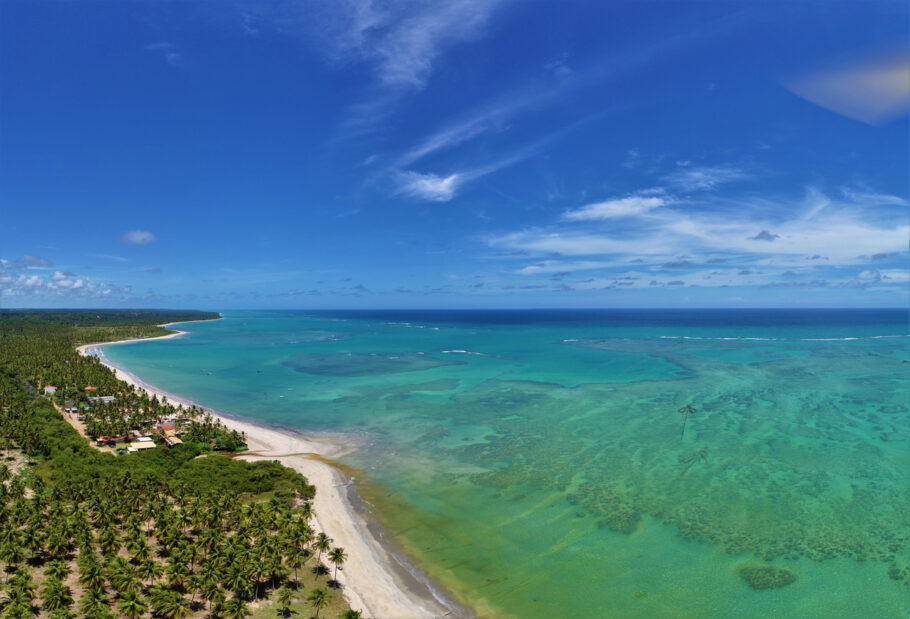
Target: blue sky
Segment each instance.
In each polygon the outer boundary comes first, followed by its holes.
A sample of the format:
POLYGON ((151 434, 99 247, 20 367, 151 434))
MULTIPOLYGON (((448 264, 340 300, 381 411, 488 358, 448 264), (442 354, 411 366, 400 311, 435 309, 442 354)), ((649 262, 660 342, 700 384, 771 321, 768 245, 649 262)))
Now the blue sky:
POLYGON ((4 2, 0 14, 0 304, 4 307, 191 307, 206 308, 907 306, 910 285, 907 91, 906 78, 908 9, 905 2, 534 2, 479 0, 386 3, 364 0, 307 2, 4 2))

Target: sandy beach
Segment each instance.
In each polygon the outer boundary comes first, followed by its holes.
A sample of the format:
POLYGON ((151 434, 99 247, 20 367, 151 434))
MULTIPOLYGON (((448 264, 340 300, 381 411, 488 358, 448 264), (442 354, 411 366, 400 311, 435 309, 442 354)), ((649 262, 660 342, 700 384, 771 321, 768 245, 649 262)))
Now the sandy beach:
POLYGON ((342 471, 324 460, 338 457, 354 449, 355 445, 309 437, 291 431, 264 426, 237 418, 149 385, 136 376, 105 359, 100 347, 130 342, 173 338, 185 335, 185 330, 166 336, 78 346, 79 354, 97 356, 121 380, 165 399, 175 406, 196 406, 204 409, 230 428, 245 433, 250 453, 240 457, 252 461, 262 459, 277 460, 303 474, 317 489, 314 505, 315 521, 312 525, 316 531, 323 531, 334 540, 334 545, 344 547, 349 556, 338 576, 345 597, 354 609, 364 611, 364 615, 378 619, 392 618, 456 616, 462 614, 461 609, 443 604, 426 581, 412 569, 404 567, 402 558, 389 551, 372 532, 367 520, 357 510, 351 500, 353 480, 348 479, 342 471))

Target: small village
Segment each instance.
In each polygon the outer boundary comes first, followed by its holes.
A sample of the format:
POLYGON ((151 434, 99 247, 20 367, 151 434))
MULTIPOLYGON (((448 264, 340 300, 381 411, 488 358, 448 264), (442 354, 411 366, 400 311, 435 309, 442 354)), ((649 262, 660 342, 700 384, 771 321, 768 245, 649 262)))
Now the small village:
MULTIPOLYGON (((189 432, 195 441, 206 443, 209 448, 225 450, 223 436, 231 433, 210 416, 205 414, 202 424, 186 414, 197 416, 201 412, 194 408, 186 410, 168 405, 160 409, 163 414, 160 418, 152 419, 145 413, 146 409, 133 402, 131 406, 117 406, 118 395, 100 395, 98 387, 89 385, 81 389, 81 397, 77 399, 66 399, 60 404, 57 395, 60 390, 56 385, 48 385, 41 388, 44 394, 68 423, 94 447, 100 451, 121 455, 163 447, 171 448, 185 443, 182 436, 189 432), (110 419, 112 414, 123 422, 117 425, 119 432, 98 432, 98 419, 110 419)), ((230 445, 243 446, 243 439, 239 436, 239 440, 230 441, 230 445)), ((73 389, 67 389, 67 395, 72 395, 73 389)), ((106 427, 115 428, 114 424, 107 423, 106 427)), ((158 403, 156 397, 151 402, 158 403)))

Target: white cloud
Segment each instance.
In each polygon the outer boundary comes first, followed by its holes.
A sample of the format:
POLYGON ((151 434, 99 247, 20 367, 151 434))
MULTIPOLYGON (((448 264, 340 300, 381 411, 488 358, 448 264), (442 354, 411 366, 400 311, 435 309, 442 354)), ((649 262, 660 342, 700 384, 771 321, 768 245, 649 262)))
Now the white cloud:
POLYGON ((156 238, 154 234, 145 230, 132 230, 125 233, 120 236, 120 241, 124 243, 140 245, 154 242, 156 238))
POLYGON ((467 183, 523 161, 539 153, 545 146, 572 131, 590 120, 588 117, 548 134, 543 137, 496 160, 481 166, 443 176, 430 173, 420 173, 412 171, 402 171, 392 167, 384 172, 391 175, 398 186, 398 192, 417 197, 437 201, 447 201, 454 197, 456 189, 467 183))
POLYGON ((910 231, 905 217, 896 215, 878 216, 879 209, 840 201, 820 210, 819 206, 830 202, 820 193, 811 201, 794 201, 789 206, 786 199, 769 200, 764 197, 754 206, 748 200, 725 199, 717 204, 708 203, 712 208, 663 209, 655 207, 653 202, 609 202, 588 206, 561 220, 587 222, 585 230, 558 224, 504 234, 486 239, 490 246, 544 256, 555 253, 567 256, 649 257, 647 263, 656 264, 659 256, 690 255, 735 257, 736 264, 748 263, 782 267, 796 265, 809 268, 829 267, 868 263, 868 255, 905 255, 910 231), (627 225, 621 232, 603 223, 619 213, 626 214, 637 227, 630 232, 627 225), (808 263, 807 258, 823 255, 824 261, 808 263), (769 204, 775 207, 773 212, 767 212, 769 204), (806 207, 812 216, 805 218, 806 207))
POLYGON ((380 83, 393 88, 422 89, 429 80, 435 63, 440 54, 454 45, 474 39, 481 35, 491 16, 502 2, 498 0, 437 0, 433 2, 389 2, 369 0, 333 0, 320 5, 287 3, 265 7, 250 2, 250 10, 275 29, 291 33, 300 28, 308 29, 318 40, 321 52, 335 63, 355 61, 371 63, 380 83))
POLYGON ((434 152, 455 146, 468 140, 488 130, 495 125, 498 119, 504 117, 512 108, 515 104, 507 104, 496 109, 485 110, 476 115, 461 122, 444 128, 431 135, 403 154, 396 161, 396 167, 404 167, 434 152))
POLYGON ((88 278, 77 278, 74 274, 57 270, 48 277, 36 274, 28 276, 21 274, 15 278, 7 273, 0 274, 0 295, 14 297, 55 298, 59 299, 72 298, 86 298, 102 296, 115 296, 126 299, 131 293, 131 286, 116 287, 103 282, 97 283, 88 278))
MULTIPOLYGON (((396 163, 396 167, 406 167, 419 159, 439 150, 453 147, 490 131, 501 131, 522 113, 560 104, 578 92, 597 84, 603 84, 635 71, 642 71, 650 64, 669 55, 677 55, 693 44, 701 44, 707 37, 722 36, 748 23, 747 12, 741 12, 704 25, 620 52, 613 52, 597 58, 587 66, 574 68, 567 72, 565 66, 548 63, 543 76, 537 76, 518 86, 513 86, 458 120, 447 124, 421 141, 402 155, 396 163)), ((639 153, 633 149, 628 152, 633 166, 639 153)), ((469 7, 473 2, 465 2, 469 7)))
POLYGON ((859 205, 866 206, 906 206, 910 205, 907 199, 898 196, 878 193, 847 188, 842 188, 841 191, 845 198, 850 201, 859 205))
POLYGON ((411 171, 398 172, 397 178, 399 185, 399 192, 410 196, 427 200, 443 202, 451 200, 462 177, 456 173, 443 177, 433 174, 423 174, 411 171))
POLYGON ((639 238, 635 239, 629 238, 618 239, 596 234, 551 232, 538 230, 528 230, 491 238, 487 241, 494 247, 525 250, 545 254, 561 254, 573 256, 618 254, 623 255, 664 255, 673 253, 671 244, 655 237, 639 238))
POLYGON ((809 210, 803 215, 803 219, 807 220, 812 218, 824 209, 831 205, 831 200, 817 189, 813 187, 807 187, 807 193, 805 201, 805 207, 809 210))
POLYGON ((128 262, 127 258, 119 256, 107 254, 89 253, 84 254, 91 257, 106 259, 107 260, 112 260, 120 262, 128 262))
POLYGON ((516 273, 523 275, 532 275, 579 271, 600 269, 614 266, 618 263, 607 261, 543 261, 530 265, 526 266, 517 270, 516 273))
POLYGON ((727 184, 748 179, 752 177, 743 170, 730 166, 712 166, 692 167, 688 165, 668 175, 665 180, 671 184, 685 191, 691 191, 712 190, 723 184, 727 184))
POLYGON ((377 41, 375 52, 379 58, 379 77, 387 84, 420 88, 426 84, 437 56, 447 46, 477 37, 498 3, 492 0, 457 0, 449 2, 437 0, 425 5, 425 10, 413 13, 413 8, 407 12, 412 14, 390 28, 386 34, 377 41))
POLYGON ((880 271, 882 278, 894 282, 910 282, 910 270, 890 269, 892 270, 884 270, 880 271))
POLYGON ((568 221, 580 221, 601 220, 622 217, 629 217, 643 214, 670 203, 668 199, 658 196, 635 195, 622 198, 616 198, 601 202, 586 205, 578 209, 565 212, 561 218, 568 221))

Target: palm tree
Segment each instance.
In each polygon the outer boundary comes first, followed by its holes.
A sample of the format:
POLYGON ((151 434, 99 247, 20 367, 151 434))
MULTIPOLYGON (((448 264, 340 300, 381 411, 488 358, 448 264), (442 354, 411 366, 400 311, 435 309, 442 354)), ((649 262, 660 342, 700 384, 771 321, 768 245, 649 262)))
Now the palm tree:
POLYGON ((34 615, 31 605, 23 601, 14 601, 4 608, 4 617, 11 619, 31 619, 34 615))
POLYGON ((278 614, 284 617, 289 617, 291 613, 290 607, 294 598, 294 591, 287 587, 282 587, 278 593, 277 599, 280 606, 281 607, 278 614))
POLYGON ((48 578, 45 582, 42 588, 42 607, 52 613, 54 613, 68 609, 74 603, 70 589, 64 585, 61 581, 54 578, 48 578))
POLYGON ((222 614, 229 619, 243 619, 251 614, 247 606, 247 604, 243 599, 235 597, 224 603, 223 607, 222 614))
POLYGON ((80 613, 86 617, 99 617, 109 613, 108 600, 106 596, 98 590, 94 589, 87 589, 80 599, 79 607, 80 613))
POLYGON ((257 560, 252 563, 249 568, 249 576, 254 582, 256 594, 256 599, 258 599, 260 595, 260 588, 262 583, 269 575, 268 566, 262 561, 257 560))
POLYGON ((177 561, 168 566, 168 567, 165 571, 168 582, 171 586, 182 588, 185 584, 190 572, 189 567, 181 561, 177 561))
POLYGON ((328 555, 329 559, 334 565, 334 569, 333 580, 337 582, 337 571, 339 566, 343 564, 346 559, 348 558, 343 548, 337 547, 330 551, 328 555))
POLYGON ((151 557, 152 553, 151 546, 143 539, 139 538, 128 546, 129 551, 136 562, 140 563, 151 557))
POLYGON ((136 619, 148 611, 148 605, 143 601, 137 592, 133 591, 123 594, 118 601, 117 606, 120 613, 130 619, 136 619))
POLYGON ((104 572, 100 564, 96 562, 88 563, 84 567, 80 565, 80 573, 79 582, 85 587, 90 590, 100 592, 104 589, 105 579, 104 572))
POLYGON ((313 515, 313 510, 312 505, 309 501, 305 501, 305 502, 301 504, 297 511, 299 515, 303 520, 307 521, 311 519, 313 515))
POLYGON ((177 592, 160 586, 158 587, 153 587, 151 591, 151 600, 154 613, 168 619, 182 619, 190 613, 189 604, 185 598, 177 592))
POLYGON ((44 573, 47 577, 63 581, 71 571, 68 565, 61 561, 50 561, 44 571, 44 573))
POLYGON ((208 581, 204 580, 200 586, 199 591, 201 598, 209 603, 209 610, 220 597, 222 602, 224 598, 224 594, 218 585, 217 581, 213 580, 208 581))
POLYGON ((349 608, 346 612, 341 615, 341 619, 362 619, 362 611, 354 610, 349 608))
POLYGON ((318 588, 313 590, 307 598, 316 610, 316 615, 314 616, 318 619, 319 610, 324 607, 329 603, 328 592, 322 588, 318 588))
POLYGON ((328 537, 324 532, 320 532, 316 537, 313 543, 314 548, 318 550, 316 565, 316 578, 318 581, 320 560, 322 552, 328 551, 331 548, 332 538, 328 537))
POLYGON ((29 551, 29 556, 28 560, 31 561, 40 550, 44 547, 44 543, 39 524, 35 522, 30 522, 22 532, 22 544, 25 549, 29 551))
POLYGON ((306 560, 306 553, 304 549, 292 547, 288 552, 285 558, 286 565, 294 570, 295 582, 299 588, 299 582, 298 569, 303 566, 306 560))
POLYGON ((252 588, 249 578, 243 569, 236 567, 230 570, 224 580, 224 585, 233 592, 236 596, 243 597, 248 597, 250 588, 252 588))
POLYGON ((288 569, 282 561, 282 557, 280 552, 277 548, 270 552, 266 561, 267 569, 270 581, 270 586, 275 587, 287 577, 288 569))
POLYGON ((1 559, 8 564, 8 568, 15 568, 25 560, 25 555, 17 539, 13 541, 9 541, 0 546, 0 559, 1 559))
POLYGON ((140 563, 137 569, 137 575, 149 584, 161 576, 163 572, 163 569, 154 558, 148 557, 140 563))
POLYGON ((99 535, 99 545, 103 553, 108 555, 113 554, 121 547, 121 540, 119 534, 111 526, 107 526, 102 529, 99 535))

